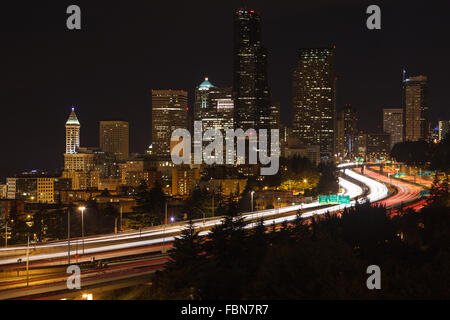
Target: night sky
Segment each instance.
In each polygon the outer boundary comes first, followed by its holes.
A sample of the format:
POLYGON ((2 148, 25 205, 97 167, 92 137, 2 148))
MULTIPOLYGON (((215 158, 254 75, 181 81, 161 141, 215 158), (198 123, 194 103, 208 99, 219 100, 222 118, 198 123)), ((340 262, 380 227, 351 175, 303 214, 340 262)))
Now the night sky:
MULTIPOLYGON (((81 146, 98 146, 98 120, 120 118, 130 121, 130 152, 143 152, 151 140, 151 107, 150 89, 184 89, 189 91, 191 102, 195 88, 207 75, 216 86, 232 86, 232 15, 234 10, 242 6, 242 1, 119 1, 75 1, 22 1, 14 6, 2 3, 0 14, 1 47, 0 52, 0 107, 2 112, 0 130, 0 183, 5 177, 24 170, 37 169, 55 170, 62 168, 65 138, 64 125, 73 104, 81 124, 81 146), (80 5, 82 12, 82 31, 66 30, 66 7, 71 4, 80 5)), ((337 109, 350 102, 359 112, 361 129, 375 131, 381 124, 381 108, 387 106, 400 107, 402 69, 406 67, 408 76, 422 74, 429 77, 430 107, 434 126, 438 119, 450 119, 448 91, 449 87, 450 56, 448 8, 444 1, 282 1, 248 1, 247 5, 261 14, 263 45, 269 49, 269 78, 273 100, 281 102, 282 121, 289 122, 291 109, 291 78, 298 48, 336 45, 337 109), (377 3, 382 9, 382 30, 371 31, 366 28, 366 7, 377 3)))

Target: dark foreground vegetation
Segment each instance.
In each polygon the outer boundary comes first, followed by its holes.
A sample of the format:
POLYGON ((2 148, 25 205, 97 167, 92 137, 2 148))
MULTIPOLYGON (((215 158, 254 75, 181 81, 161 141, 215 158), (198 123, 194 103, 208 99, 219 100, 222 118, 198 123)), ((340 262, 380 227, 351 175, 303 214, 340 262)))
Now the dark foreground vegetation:
POLYGON ((226 218, 221 225, 217 226, 207 238, 200 238, 191 226, 184 231, 182 237, 175 242, 175 248, 170 255, 172 260, 163 271, 156 273, 151 286, 141 286, 116 292, 107 298, 126 299, 417 299, 450 299, 450 219, 448 185, 434 187, 428 206, 419 212, 407 211, 393 217, 388 215, 385 208, 363 205, 345 211, 342 216, 328 215, 310 220, 298 218, 290 224, 285 223, 278 230, 273 226, 266 228, 260 223, 253 229, 246 228, 241 219, 226 218), (381 290, 369 290, 365 284, 369 276, 366 272, 368 265, 378 265, 381 270, 381 290))

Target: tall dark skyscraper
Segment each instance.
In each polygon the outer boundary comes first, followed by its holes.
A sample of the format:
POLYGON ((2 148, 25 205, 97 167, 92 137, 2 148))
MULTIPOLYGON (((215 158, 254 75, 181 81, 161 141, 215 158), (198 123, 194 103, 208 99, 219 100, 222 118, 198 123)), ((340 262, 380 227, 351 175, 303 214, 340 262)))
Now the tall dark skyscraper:
POLYGON ((344 109, 341 111, 344 122, 344 146, 346 154, 353 154, 355 150, 355 140, 358 135, 358 120, 357 113, 356 109, 349 104, 346 104, 344 109))
POLYGON ((298 64, 293 74, 293 134, 303 145, 319 145, 322 159, 329 159, 334 156, 335 122, 336 115, 335 98, 334 50, 334 48, 318 48, 300 49, 298 57, 298 64))
POLYGON ((249 128, 256 128, 269 129, 270 107, 270 95, 267 76, 267 49, 261 45, 260 17, 254 10, 244 9, 238 9, 234 14, 234 44, 233 53, 234 57, 233 76, 233 93, 235 101, 235 127, 245 130, 249 128))

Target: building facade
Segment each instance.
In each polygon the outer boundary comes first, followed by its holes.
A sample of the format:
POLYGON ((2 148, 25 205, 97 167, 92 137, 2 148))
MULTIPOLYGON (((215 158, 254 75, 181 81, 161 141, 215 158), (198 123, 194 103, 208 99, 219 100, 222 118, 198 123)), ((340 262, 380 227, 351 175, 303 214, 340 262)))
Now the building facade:
POLYGON ((100 138, 100 147, 102 151, 114 154, 116 160, 126 160, 129 156, 129 123, 126 121, 101 121, 99 126, 100 132, 99 136, 100 138))
POLYGON ((403 123, 404 125, 403 116, 403 108, 383 108, 383 131, 391 135, 391 149, 397 143, 403 142, 403 123))
POLYGON ((438 125, 439 135, 439 140, 445 139, 444 138, 449 131, 450 133, 450 120, 443 121, 441 120, 438 125))
POLYGON ((95 169, 95 155, 93 151, 86 148, 80 148, 80 124, 73 108, 66 123, 66 152, 64 155, 64 170, 62 174, 62 178, 67 178, 72 180, 72 188, 77 189, 97 188, 100 180, 100 172, 95 169))
POLYGON ((298 64, 294 71, 292 85, 293 91, 293 135, 297 137, 303 145, 319 145, 321 149, 321 155, 323 159, 331 159, 334 155, 335 129, 335 85, 334 62, 334 47, 332 48, 318 48, 300 49, 298 56, 298 64))
POLYGON ((158 156, 165 156, 170 155, 171 147, 170 142, 171 136, 173 131, 180 128, 187 129, 188 123, 187 119, 188 105, 188 93, 183 90, 152 90, 152 154, 158 156))
POLYGON ((429 108, 428 104, 427 81, 427 76, 416 76, 414 77, 406 78, 403 82, 403 99, 404 121, 404 140, 411 141, 417 141, 421 139, 429 139, 430 126, 428 118, 428 114, 429 108))
POLYGON ((261 24, 259 14, 255 10, 243 9, 237 9, 234 14, 234 36, 233 59, 233 92, 235 104, 235 115, 234 119, 236 128, 240 128, 245 131, 250 128, 259 129, 269 129, 270 107, 270 93, 267 76, 267 49, 261 45, 261 24))
MULTIPOLYGON (((234 129, 234 102, 232 98, 232 87, 216 87, 210 82, 208 78, 204 78, 206 79, 197 87, 195 92, 194 115, 194 120, 202 123, 202 132, 209 130, 219 130, 224 137, 227 129, 234 129)), ((194 134, 194 148, 208 145, 211 141, 197 141, 194 134)), ((224 144, 224 153, 225 149, 226 144, 224 144)))
POLYGON ((75 109, 76 108, 72 107, 71 112, 67 121, 66 122, 65 126, 66 130, 66 154, 73 154, 77 152, 76 150, 80 147, 80 123, 75 113, 75 109))

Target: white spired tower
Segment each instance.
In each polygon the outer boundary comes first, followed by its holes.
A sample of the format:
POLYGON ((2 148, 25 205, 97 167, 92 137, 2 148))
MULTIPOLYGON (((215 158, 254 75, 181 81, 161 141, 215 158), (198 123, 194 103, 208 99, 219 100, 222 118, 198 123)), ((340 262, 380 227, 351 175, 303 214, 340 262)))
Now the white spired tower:
POLYGON ((80 144, 80 126, 81 126, 75 113, 75 109, 73 106, 69 117, 65 125, 66 131, 66 154, 73 154, 77 153, 76 149, 79 148, 80 144))

